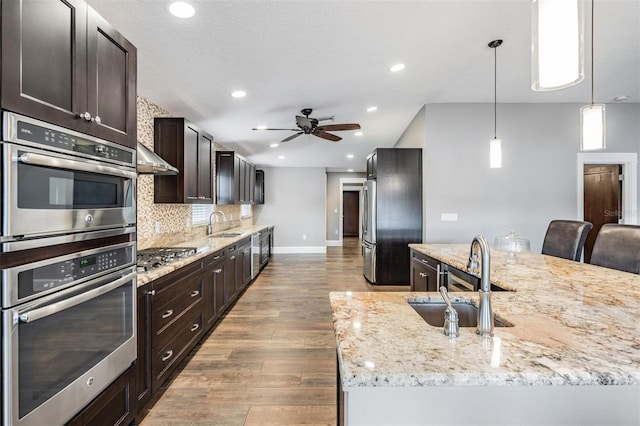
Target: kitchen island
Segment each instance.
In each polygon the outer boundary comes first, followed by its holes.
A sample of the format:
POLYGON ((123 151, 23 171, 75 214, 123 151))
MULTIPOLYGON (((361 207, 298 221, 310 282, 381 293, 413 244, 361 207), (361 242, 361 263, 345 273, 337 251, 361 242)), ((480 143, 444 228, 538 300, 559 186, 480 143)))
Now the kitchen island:
MULTIPOLYGON (((473 328, 461 327, 459 338, 448 338, 440 328, 429 325, 411 308, 407 301, 427 302, 442 299, 438 293, 331 292, 330 297, 337 343, 340 394, 344 413, 340 420, 349 425, 449 424, 577 424, 640 424, 640 276, 539 254, 519 253, 516 264, 506 264, 505 253, 492 251, 491 283, 509 291, 492 293, 493 311, 497 318, 514 326, 496 328, 492 338, 480 338, 473 328)), ((465 269, 470 245, 417 244, 410 247, 459 269, 465 269)), ((454 293, 451 300, 477 303, 477 293, 454 293)))

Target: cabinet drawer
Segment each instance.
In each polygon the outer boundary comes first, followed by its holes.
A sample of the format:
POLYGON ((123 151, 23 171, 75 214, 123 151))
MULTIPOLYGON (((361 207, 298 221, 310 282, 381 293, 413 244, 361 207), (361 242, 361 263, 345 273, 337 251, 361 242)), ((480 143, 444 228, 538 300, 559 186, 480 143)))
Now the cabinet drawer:
POLYGON ((213 265, 217 263, 226 256, 226 253, 224 249, 216 252, 210 255, 205 258, 205 269, 209 269, 213 265))
POLYGON ((411 253, 411 260, 419 263, 431 268, 436 269, 438 264, 441 262, 437 260, 422 253, 412 250, 411 253))
POLYGON ((204 277, 200 275, 192 277, 188 280, 179 282, 169 290, 158 294, 154 297, 153 306, 153 321, 154 327, 158 336, 165 332, 165 329, 180 318, 187 309, 203 301, 204 283, 204 277))
POLYGON ((158 386, 177 366, 179 362, 195 345, 200 339, 203 333, 203 316, 202 309, 195 307, 168 329, 167 335, 157 339, 159 344, 158 349, 154 350, 153 354, 154 392, 158 386))

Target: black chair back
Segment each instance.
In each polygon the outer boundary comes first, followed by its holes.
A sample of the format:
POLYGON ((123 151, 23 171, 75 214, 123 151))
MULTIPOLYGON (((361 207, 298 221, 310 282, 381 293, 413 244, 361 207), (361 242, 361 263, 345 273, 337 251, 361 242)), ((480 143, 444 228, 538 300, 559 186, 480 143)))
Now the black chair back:
POLYGON ((585 241, 589 232, 593 226, 590 222, 567 220, 553 220, 549 224, 542 247, 542 254, 549 255, 575 261, 579 261, 581 257, 585 241))
POLYGON ((598 233, 593 249, 590 262, 592 264, 622 271, 640 274, 640 226, 632 225, 610 224, 604 224, 598 233))

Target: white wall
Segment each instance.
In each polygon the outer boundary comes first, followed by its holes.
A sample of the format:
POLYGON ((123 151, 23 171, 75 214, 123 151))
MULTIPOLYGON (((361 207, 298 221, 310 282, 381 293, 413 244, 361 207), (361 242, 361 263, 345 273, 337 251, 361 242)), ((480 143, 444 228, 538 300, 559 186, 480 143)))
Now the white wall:
POLYGON ((326 194, 326 173, 324 168, 264 168, 265 174, 265 204, 254 206, 253 213, 255 225, 274 225, 274 252, 279 253, 326 252, 325 230, 326 194), (305 234, 307 239, 302 239, 305 234))
MULTIPOLYGON (((503 168, 490 170, 488 154, 489 140, 493 138, 493 104, 429 104, 425 110, 425 124, 426 140, 423 150, 424 161, 425 213, 424 241, 434 243, 442 242, 467 243, 477 234, 484 234, 491 244, 497 235, 504 234, 511 229, 531 239, 532 251, 540 251, 548 222, 553 219, 576 219, 576 156, 579 151, 579 104, 498 104, 497 136, 503 140, 503 168), (458 222, 441 222, 441 213, 458 213, 458 222)), ((638 152, 640 145, 640 104, 613 104, 607 106, 607 152, 638 152)))

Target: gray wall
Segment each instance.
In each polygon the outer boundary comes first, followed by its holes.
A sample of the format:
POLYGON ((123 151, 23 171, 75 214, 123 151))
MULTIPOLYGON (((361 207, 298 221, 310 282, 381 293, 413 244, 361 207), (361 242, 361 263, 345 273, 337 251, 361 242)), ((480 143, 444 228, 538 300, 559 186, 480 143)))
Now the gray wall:
POLYGON ((327 191, 326 228, 326 240, 331 241, 337 241, 340 239, 340 235, 335 233, 335 231, 340 229, 340 224, 341 218, 339 214, 334 212, 335 210, 340 211, 340 178, 347 178, 351 179, 356 178, 366 179, 366 173, 343 173, 327 172, 327 191))
MULTIPOLYGON (((497 235, 505 234, 512 229, 531 240, 532 251, 540 251, 548 222, 553 219, 575 219, 577 199, 576 188, 576 155, 579 151, 579 104, 498 104, 498 137, 502 139, 503 165, 502 169, 490 169, 488 154, 489 141, 493 136, 493 104, 431 104, 426 106, 425 122, 426 142, 423 148, 425 216, 425 242, 437 243, 442 242, 469 243, 475 234, 484 234, 491 244, 497 235), (441 222, 441 213, 458 213, 458 222, 441 222)), ((612 104, 607 106, 607 152, 638 152, 640 141, 640 104, 612 104)))
POLYGON ((426 133, 425 129, 426 123, 426 106, 423 106, 414 117, 399 139, 394 146, 396 148, 424 148, 426 143, 426 133))
POLYGON ((253 213, 255 225, 274 225, 274 251, 278 253, 289 252, 322 252, 326 250, 325 232, 326 192, 326 173, 324 168, 264 168, 265 174, 265 204, 254 206, 253 213), (307 239, 302 239, 305 234, 307 239))

